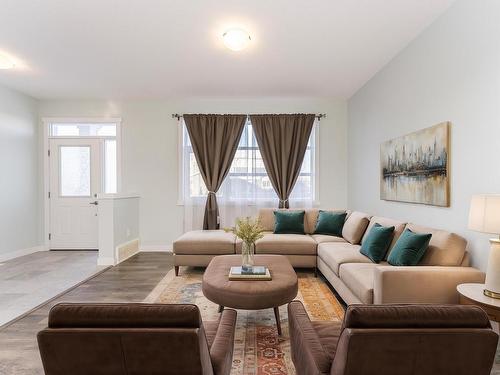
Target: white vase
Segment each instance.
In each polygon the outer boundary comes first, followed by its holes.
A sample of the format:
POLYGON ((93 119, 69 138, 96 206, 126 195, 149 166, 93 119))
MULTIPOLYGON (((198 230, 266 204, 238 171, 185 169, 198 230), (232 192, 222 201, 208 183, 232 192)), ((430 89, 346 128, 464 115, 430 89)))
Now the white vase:
POLYGON ((243 242, 242 245, 242 269, 245 271, 249 271, 253 268, 254 262, 255 247, 255 243, 249 243, 243 242))

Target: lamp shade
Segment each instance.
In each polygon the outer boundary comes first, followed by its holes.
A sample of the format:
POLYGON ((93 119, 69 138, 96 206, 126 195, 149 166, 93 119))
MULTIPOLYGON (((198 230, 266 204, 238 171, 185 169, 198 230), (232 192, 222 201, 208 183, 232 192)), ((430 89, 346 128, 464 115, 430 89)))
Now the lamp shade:
POLYGON ((500 234, 500 195, 495 195, 475 195, 472 197, 469 216, 469 229, 480 232, 496 234, 500 234))

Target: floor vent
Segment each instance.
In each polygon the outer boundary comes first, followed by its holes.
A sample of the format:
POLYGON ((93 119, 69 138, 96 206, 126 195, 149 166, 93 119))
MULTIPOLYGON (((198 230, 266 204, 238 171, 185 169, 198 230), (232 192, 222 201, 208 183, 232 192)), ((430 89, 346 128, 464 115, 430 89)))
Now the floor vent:
POLYGON ((139 252, 139 239, 134 239, 134 240, 124 243, 116 247, 116 255, 117 263, 120 263, 125 260, 129 258, 139 252))

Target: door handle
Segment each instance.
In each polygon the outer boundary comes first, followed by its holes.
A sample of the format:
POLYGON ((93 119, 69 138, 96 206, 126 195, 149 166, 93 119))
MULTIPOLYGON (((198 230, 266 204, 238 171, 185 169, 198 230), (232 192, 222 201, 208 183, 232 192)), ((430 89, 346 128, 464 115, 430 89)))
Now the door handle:
POLYGON ((91 202, 88 204, 94 205, 98 205, 98 201, 93 201, 95 202, 91 202))

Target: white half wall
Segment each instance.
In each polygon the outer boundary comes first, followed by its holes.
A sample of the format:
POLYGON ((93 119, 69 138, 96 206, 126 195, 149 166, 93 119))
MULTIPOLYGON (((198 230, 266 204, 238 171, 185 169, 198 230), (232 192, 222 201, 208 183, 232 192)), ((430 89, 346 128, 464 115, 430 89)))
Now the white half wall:
POLYGON ((346 169, 347 165, 346 142, 347 131, 346 126, 347 106, 345 101, 328 98, 222 98, 214 99, 193 98, 189 99, 109 101, 103 100, 45 100, 40 102, 40 117, 101 117, 105 116, 122 118, 122 183, 123 191, 134 191, 141 197, 140 212, 140 228, 141 250, 171 249, 172 243, 183 231, 183 207, 178 205, 178 146, 178 122, 170 116, 174 113, 289 113, 294 112, 327 113, 327 118, 320 121, 320 202, 322 207, 345 207, 347 203, 346 169))
POLYGON ((38 142, 38 105, 35 99, 17 92, 0 86, 0 228, 0 259, 4 260, 41 250, 41 220, 42 215, 40 207, 41 198, 40 193, 38 142))
POLYGON ((109 195, 103 195, 98 198, 99 224, 99 250, 98 265, 115 265, 123 260, 123 254, 119 254, 121 248, 128 248, 133 253, 139 250, 139 215, 140 199, 137 195, 131 194, 113 194, 109 195))
POLYGON ((489 247, 487 236, 467 230, 468 213, 471 195, 477 193, 500 193, 500 2, 495 0, 459 0, 349 100, 348 155, 348 200, 350 208, 454 231, 468 238, 473 264, 484 270, 486 266, 489 247), (379 197, 379 181, 380 175, 379 148, 381 142, 442 122, 451 120, 451 206, 446 208, 382 201, 379 197))

